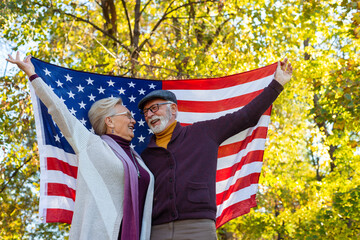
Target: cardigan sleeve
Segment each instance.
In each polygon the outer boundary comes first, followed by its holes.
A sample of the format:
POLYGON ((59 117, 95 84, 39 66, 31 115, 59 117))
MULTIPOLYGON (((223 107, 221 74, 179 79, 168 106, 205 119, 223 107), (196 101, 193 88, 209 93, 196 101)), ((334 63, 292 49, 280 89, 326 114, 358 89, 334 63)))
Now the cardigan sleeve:
POLYGON ((60 99, 42 79, 38 75, 34 75, 29 78, 37 96, 38 96, 48 109, 49 114, 51 115, 54 121, 58 126, 64 136, 72 147, 75 153, 80 153, 81 149, 85 148, 89 141, 89 139, 96 136, 87 129, 76 117, 71 114, 66 106, 60 99))
POLYGON ((258 122, 263 113, 267 110, 276 99, 283 89, 283 86, 275 80, 271 80, 273 81, 256 97, 249 103, 242 108, 232 113, 230 113, 216 119, 202 122, 199 122, 200 127, 204 129, 208 135, 210 137, 220 145, 224 141, 234 135, 250 127, 255 126, 258 122))

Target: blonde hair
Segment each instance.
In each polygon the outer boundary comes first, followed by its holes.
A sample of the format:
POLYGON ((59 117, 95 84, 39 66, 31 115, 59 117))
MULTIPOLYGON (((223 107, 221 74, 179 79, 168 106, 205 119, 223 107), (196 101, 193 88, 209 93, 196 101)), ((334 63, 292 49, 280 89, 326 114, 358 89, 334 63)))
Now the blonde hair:
POLYGON ((107 126, 105 122, 105 118, 112 115, 116 113, 114 107, 119 104, 122 104, 122 98, 109 97, 97 101, 92 105, 88 113, 88 116, 91 124, 96 134, 101 136, 105 134, 107 129, 107 126))

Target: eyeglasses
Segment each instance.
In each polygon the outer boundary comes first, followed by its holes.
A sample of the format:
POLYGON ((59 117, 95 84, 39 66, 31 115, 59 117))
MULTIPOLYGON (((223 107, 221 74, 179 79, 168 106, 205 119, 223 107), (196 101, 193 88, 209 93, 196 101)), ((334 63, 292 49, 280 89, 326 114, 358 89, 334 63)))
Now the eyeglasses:
POLYGON ((127 111, 125 112, 118 113, 108 116, 110 117, 124 115, 130 120, 135 118, 133 116, 131 113, 127 111))
POLYGON ((159 110, 159 106, 162 105, 168 104, 172 104, 172 102, 167 102, 163 103, 158 103, 151 106, 150 107, 143 110, 140 112, 145 116, 147 116, 147 114, 149 110, 153 113, 157 112, 159 110))

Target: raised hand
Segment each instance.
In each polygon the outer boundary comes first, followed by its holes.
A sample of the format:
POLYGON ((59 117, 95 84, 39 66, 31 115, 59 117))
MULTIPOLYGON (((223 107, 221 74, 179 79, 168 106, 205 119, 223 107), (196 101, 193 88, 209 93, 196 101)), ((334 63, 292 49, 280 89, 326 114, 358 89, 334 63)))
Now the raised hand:
POLYGON ((35 74, 35 68, 31 61, 30 62, 31 56, 29 55, 23 60, 24 61, 20 60, 20 57, 19 52, 17 52, 16 57, 16 59, 14 59, 9 53, 9 58, 5 59, 9 62, 17 65, 20 69, 24 71, 28 77, 29 77, 35 74))
POLYGON ((290 62, 289 64, 287 58, 285 58, 284 61, 279 61, 278 64, 275 74, 275 80, 279 82, 280 84, 284 86, 287 82, 289 82, 292 76, 293 69, 290 62))

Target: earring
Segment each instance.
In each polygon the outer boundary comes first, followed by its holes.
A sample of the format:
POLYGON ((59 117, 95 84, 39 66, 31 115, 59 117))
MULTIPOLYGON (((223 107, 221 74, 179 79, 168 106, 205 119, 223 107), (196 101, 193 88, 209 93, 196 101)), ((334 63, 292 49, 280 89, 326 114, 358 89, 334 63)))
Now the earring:
POLYGON ((112 134, 114 134, 114 129, 112 129, 112 134))

